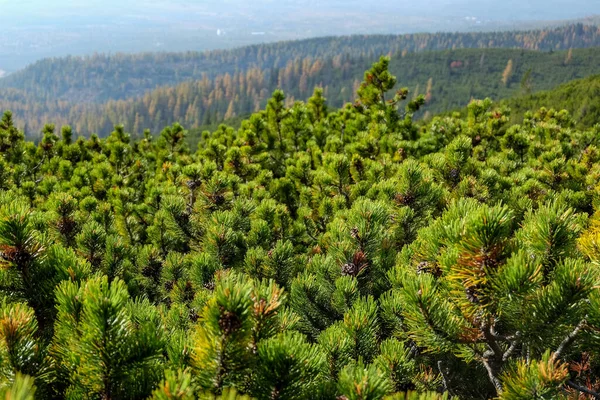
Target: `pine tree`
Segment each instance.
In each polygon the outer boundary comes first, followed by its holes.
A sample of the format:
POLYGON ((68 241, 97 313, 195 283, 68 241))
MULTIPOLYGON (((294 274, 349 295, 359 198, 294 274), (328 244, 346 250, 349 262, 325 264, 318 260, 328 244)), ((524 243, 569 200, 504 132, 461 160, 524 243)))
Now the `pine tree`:
POLYGON ((472 202, 457 202, 433 225, 420 232, 424 241, 418 238, 411 251, 413 269, 416 264, 416 269, 404 278, 400 278, 405 320, 410 337, 418 344, 440 355, 450 352, 457 357, 482 363, 498 394, 503 394, 504 384, 502 376, 512 358, 521 359, 523 350, 531 357, 541 357, 548 346, 555 349, 555 359, 562 357, 563 349, 574 341, 588 313, 587 303, 598 274, 583 263, 570 259, 568 250, 574 245, 574 237, 561 236, 571 231, 569 212, 564 206, 551 205, 536 211, 516 234, 517 238, 530 240, 530 244, 524 243, 522 251, 512 250, 511 237, 514 230, 513 215, 504 207, 479 206, 472 202), (445 222, 457 218, 458 224, 449 225, 445 222), (430 272, 433 265, 439 272, 430 272), (542 252, 536 254, 537 245, 542 252), (526 315, 535 315, 532 320, 526 315))
POLYGON ((131 301, 124 283, 118 279, 110 283, 106 277, 94 277, 82 284, 63 282, 57 290, 58 313, 54 336, 50 352, 57 361, 55 374, 66 384, 61 395, 68 397, 100 397, 108 399, 116 398, 148 396, 162 374, 164 343, 160 329, 156 330, 159 320, 157 312, 147 301, 137 302, 131 301))

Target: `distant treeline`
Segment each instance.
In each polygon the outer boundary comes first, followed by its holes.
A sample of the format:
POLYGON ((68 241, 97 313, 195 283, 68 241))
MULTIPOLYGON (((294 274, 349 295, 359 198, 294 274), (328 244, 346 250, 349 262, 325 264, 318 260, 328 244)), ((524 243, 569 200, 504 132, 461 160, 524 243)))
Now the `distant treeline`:
POLYGON ((372 60, 383 54, 469 48, 517 48, 546 51, 600 46, 600 28, 591 25, 576 24, 544 30, 495 32, 413 34, 397 35, 358 35, 338 37, 327 37, 249 46, 236 49, 204 52, 97 55, 82 57, 53 58, 42 60, 21 71, 0 80, 0 88, 17 88, 39 96, 48 96, 56 99, 76 102, 85 101, 103 102, 109 99, 121 99, 140 94, 161 85, 171 85, 189 80, 197 80, 256 68, 262 70, 285 68, 289 61, 310 57, 316 59, 364 57, 372 60))
POLYGON ((429 114, 463 107, 473 98, 504 98, 523 92, 548 89, 567 81, 600 72, 600 54, 596 49, 580 50, 574 48, 600 45, 600 30, 594 26, 578 24, 547 30, 520 32, 416 34, 410 35, 376 35, 322 38, 252 46, 231 50, 200 53, 171 53, 78 57, 43 60, 0 81, 0 108, 13 110, 18 124, 31 136, 39 135, 44 123, 52 120, 58 125, 70 124, 77 133, 106 135, 118 124, 123 124, 129 132, 138 133, 147 128, 154 132, 173 122, 180 122, 191 128, 210 125, 238 116, 246 115, 264 107, 273 90, 280 88, 286 92, 288 103, 309 97, 315 86, 322 86, 329 104, 336 107, 353 100, 364 70, 381 54, 392 54, 391 71, 399 77, 400 83, 413 91, 427 96, 429 114), (503 47, 507 49, 481 49, 488 47, 503 47), (455 49, 431 52, 440 49, 455 49))
MULTIPOLYGON (((39 102, 36 97, 15 89, 6 89, 0 103, 0 108, 13 110, 19 125, 32 137, 38 136, 45 122, 52 121, 57 125, 71 125, 75 132, 87 135, 95 133, 105 136, 117 125, 122 124, 128 132, 139 134, 146 128, 157 134, 165 126, 178 121, 188 128, 212 126, 226 120, 246 115, 264 107, 273 90, 281 87, 286 94, 288 104, 309 98, 315 86, 323 87, 329 106, 338 107, 353 100, 364 70, 371 60, 366 57, 315 59, 309 58, 288 61, 285 68, 264 70, 253 68, 246 71, 186 82, 173 86, 160 87, 141 96, 125 100, 111 100, 102 104, 81 102, 77 103, 54 99, 39 102)), ((422 117, 463 107, 472 99, 489 97, 499 99, 541 90, 548 90, 568 81, 600 72, 600 52, 596 49, 579 49, 557 52, 538 52, 513 49, 466 49, 451 51, 429 52, 402 55, 398 53, 391 59, 390 70, 399 77, 400 85, 407 86, 412 93, 425 95, 427 101, 426 112, 418 114, 422 117)))

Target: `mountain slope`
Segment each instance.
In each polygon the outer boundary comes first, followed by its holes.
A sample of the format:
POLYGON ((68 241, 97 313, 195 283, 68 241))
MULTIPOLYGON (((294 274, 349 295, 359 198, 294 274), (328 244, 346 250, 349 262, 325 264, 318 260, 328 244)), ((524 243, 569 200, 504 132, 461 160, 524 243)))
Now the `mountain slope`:
POLYGON ((206 52, 125 54, 45 59, 0 80, 0 88, 13 88, 23 90, 41 100, 56 100, 78 102, 103 102, 111 99, 118 100, 140 95, 161 85, 173 85, 186 81, 203 79, 204 75, 211 79, 217 75, 256 68, 263 70, 285 68, 290 60, 305 59, 325 59, 337 57, 368 57, 370 62, 383 54, 469 48, 520 48, 532 50, 554 50, 600 46, 600 29, 592 25, 575 24, 551 29, 513 32, 409 34, 405 35, 363 35, 332 37, 249 46, 236 49, 206 52))
POLYGON ((521 96, 503 101, 502 104, 508 106, 511 110, 512 119, 518 121, 530 110, 536 110, 542 107, 547 109, 564 110, 568 110, 575 122, 581 128, 591 127, 600 123, 600 104, 598 100, 600 97, 600 75, 595 75, 586 78, 569 82, 549 91, 544 91, 527 96, 521 96))
MULTIPOLYGON (((46 121, 60 125, 69 124, 80 134, 98 133, 104 135, 110 133, 115 125, 124 124, 127 131, 138 134, 147 128, 156 133, 166 126, 178 121, 190 129, 219 122, 232 117, 246 115, 264 106, 275 88, 284 89, 289 104, 296 99, 306 100, 317 86, 323 87, 329 105, 336 107, 353 101, 364 71, 374 59, 369 57, 338 57, 321 60, 301 59, 288 62, 284 68, 263 70, 256 68, 230 74, 158 88, 138 98, 106 102, 102 104, 68 102, 52 98, 44 102, 38 102, 36 98, 19 89, 6 89, 0 103, 0 109, 12 109, 19 125, 26 128, 28 135, 38 135, 46 121)), ((393 55, 389 68, 398 78, 398 87, 407 86, 412 95, 424 94, 428 101, 425 112, 430 115, 463 107, 473 98, 508 98, 527 91, 548 90, 568 81, 600 73, 600 52, 596 48, 551 53, 510 49, 475 49, 399 54, 393 55)))

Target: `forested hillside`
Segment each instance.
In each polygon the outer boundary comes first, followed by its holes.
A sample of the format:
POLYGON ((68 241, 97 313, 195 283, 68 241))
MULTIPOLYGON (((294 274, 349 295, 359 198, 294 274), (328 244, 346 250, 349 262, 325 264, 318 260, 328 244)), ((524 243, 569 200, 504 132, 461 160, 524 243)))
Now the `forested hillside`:
POLYGON ((426 99, 402 88, 389 71, 389 59, 383 58, 364 74, 352 103, 337 109, 328 105, 320 88, 308 100, 288 107, 282 90, 273 92, 265 109, 252 114, 237 130, 224 125, 203 135, 198 149, 188 147, 185 130, 178 123, 164 128, 159 137, 134 138, 119 126, 106 139, 75 137, 71 128, 47 125, 40 143, 28 142, 7 112, 0 123, 0 397, 8 399, 187 399, 337 399, 341 400, 540 399, 593 399, 600 393, 600 125, 579 130, 567 111, 532 110, 519 125, 511 124, 508 109, 489 100, 471 102, 466 116, 434 117, 425 124, 415 124, 412 117, 426 106, 426 99))
MULTIPOLYGON (((288 61, 284 68, 263 70, 256 68, 218 75, 209 80, 207 75, 199 81, 190 81, 174 86, 163 86, 137 98, 98 104, 82 102, 75 103, 51 97, 46 102, 39 102, 36 97, 14 89, 5 89, 0 100, 0 109, 12 109, 18 126, 24 128, 31 137, 39 137, 44 124, 49 121, 59 125, 70 124, 76 133, 108 135, 115 125, 123 124, 127 131, 140 135, 145 128, 156 134, 166 125, 178 122, 191 129, 218 123, 236 117, 245 116, 264 107, 273 90, 280 88, 286 92, 288 106, 295 100, 307 100, 315 86, 322 87, 330 105, 337 107, 352 101, 364 71, 373 60, 371 56, 353 58, 346 56, 323 59, 299 58, 288 61)), ((550 52, 528 51, 520 49, 469 49, 412 53, 398 53, 392 56, 391 72, 399 76, 414 95, 423 94, 427 101, 427 112, 418 114, 419 118, 466 106, 472 98, 486 98, 500 99, 553 88, 559 84, 600 72, 600 51, 596 48, 550 52)))
POLYGON ((600 75, 595 75, 587 78, 570 82, 550 91, 545 91, 528 96, 512 98, 503 102, 506 106, 510 107, 513 120, 517 121, 525 115, 529 111, 538 109, 542 107, 569 111, 577 126, 584 128, 591 127, 600 122, 600 75))
POLYGON ((285 68, 290 61, 309 59, 355 58, 361 57, 373 60, 381 55, 432 50, 445 50, 467 48, 517 48, 546 51, 600 46, 600 28, 593 25, 576 24, 546 30, 493 32, 416 34, 398 35, 361 35, 338 37, 330 37, 256 45, 236 49, 204 52, 97 55, 86 57, 70 57, 41 60, 25 69, 0 80, 0 88, 12 88, 21 89, 39 98, 76 102, 85 101, 102 102, 111 99, 122 99, 141 94, 158 86, 175 84, 189 80, 201 80, 206 76, 210 79, 217 75, 232 74, 254 68, 264 71, 285 68))

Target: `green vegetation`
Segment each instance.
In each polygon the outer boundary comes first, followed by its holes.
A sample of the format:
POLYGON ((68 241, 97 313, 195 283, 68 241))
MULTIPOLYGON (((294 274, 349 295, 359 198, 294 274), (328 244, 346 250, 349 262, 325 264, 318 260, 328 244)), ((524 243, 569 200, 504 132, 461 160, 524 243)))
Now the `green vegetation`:
POLYGON ((509 110, 488 100, 471 102, 466 116, 435 117, 420 126, 412 120, 426 100, 397 85, 385 57, 365 73, 354 102, 336 110, 328 107, 321 88, 307 101, 285 107, 285 93, 276 89, 264 110, 252 114, 237 130, 224 125, 202 135, 197 151, 190 150, 182 125, 167 126, 156 139, 148 132, 136 141, 119 125, 106 139, 75 137, 71 128, 46 125, 39 143, 27 142, 7 111, 0 124, 0 395, 5 398, 151 399, 384 399, 583 399, 600 391, 600 184, 600 124, 578 130, 568 111, 532 110, 519 125, 511 124, 509 110))
POLYGON ((600 104, 598 100, 600 97, 600 75, 595 75, 587 78, 570 82, 550 91, 545 91, 531 95, 522 97, 518 97, 504 101, 503 104, 510 107, 513 120, 518 120, 523 117, 531 110, 536 110, 542 107, 569 111, 577 126, 583 128, 588 127, 592 127, 600 121, 600 104))

